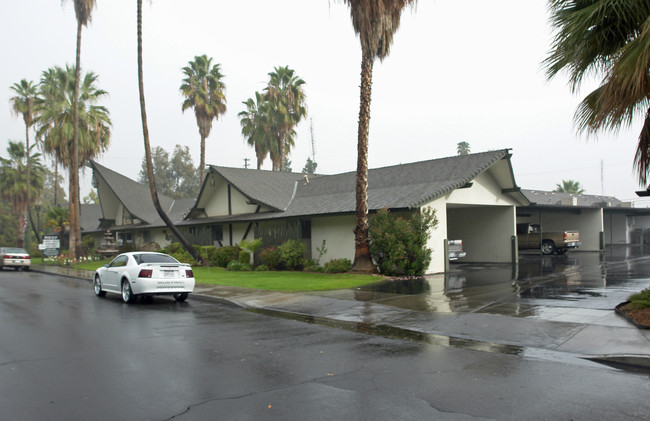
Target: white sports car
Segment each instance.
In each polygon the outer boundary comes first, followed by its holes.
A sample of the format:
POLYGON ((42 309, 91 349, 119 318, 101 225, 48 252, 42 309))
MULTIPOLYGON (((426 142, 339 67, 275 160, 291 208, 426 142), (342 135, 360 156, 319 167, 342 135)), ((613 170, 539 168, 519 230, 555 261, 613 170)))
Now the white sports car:
POLYGON ((96 270, 94 277, 94 292, 99 298, 110 292, 121 294, 124 303, 132 303, 140 296, 165 295, 173 295, 176 301, 181 302, 186 300, 189 293, 193 292, 195 281, 192 269, 189 264, 179 262, 171 256, 162 253, 150 252, 129 252, 118 255, 108 264, 96 270))

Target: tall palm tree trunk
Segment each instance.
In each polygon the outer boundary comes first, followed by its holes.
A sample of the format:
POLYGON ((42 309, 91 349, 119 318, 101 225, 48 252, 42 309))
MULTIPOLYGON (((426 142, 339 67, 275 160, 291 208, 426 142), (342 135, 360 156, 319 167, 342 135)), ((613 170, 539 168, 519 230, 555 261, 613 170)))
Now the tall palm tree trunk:
POLYGON ((372 79, 373 59, 364 54, 362 59, 361 70, 360 106, 358 128, 358 154, 356 180, 356 218, 355 239, 355 258, 351 272, 360 273, 376 273, 377 270, 371 259, 369 244, 368 203, 368 144, 372 79))
POLYGON ((204 179, 205 157, 205 144, 206 136, 204 136, 201 132, 201 141, 200 162, 200 185, 202 185, 204 179))
MULTIPOLYGON (((31 176, 30 165, 31 167, 29 148, 29 127, 30 123, 26 120, 28 120, 26 117, 25 121, 26 131, 26 150, 27 154, 26 171, 26 177, 27 181, 26 185, 27 189, 26 202, 26 209, 24 217, 27 223, 28 215, 31 220, 30 209, 31 183, 31 176)), ((25 244, 26 235, 23 230, 23 243, 25 244)), ((36 233, 37 241, 38 239, 38 233, 36 233)))
POLYGON ((82 21, 78 20, 77 31, 76 59, 74 93, 73 122, 73 137, 72 160, 70 168, 70 243, 69 248, 71 258, 74 259, 81 256, 82 252, 80 234, 79 211, 79 153, 78 149, 79 137, 78 129, 79 121, 79 112, 78 108, 79 104, 80 67, 81 47, 82 21))
POLYGON ((143 134, 144 140, 145 154, 150 191, 155 209, 161 218, 181 243, 185 249, 189 252, 193 259, 202 264, 204 264, 203 258, 184 237, 172 222, 162 208, 159 200, 155 183, 148 128, 146 112, 143 77, 142 52, 142 0, 137 0, 137 54, 139 93, 143 134))

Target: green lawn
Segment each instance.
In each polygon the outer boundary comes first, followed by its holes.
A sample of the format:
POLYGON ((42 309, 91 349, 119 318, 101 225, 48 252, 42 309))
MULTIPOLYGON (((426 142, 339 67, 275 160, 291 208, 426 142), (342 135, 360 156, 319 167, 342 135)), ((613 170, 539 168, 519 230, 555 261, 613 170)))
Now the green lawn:
MULTIPOLYGON (((385 278, 379 276, 365 275, 310 273, 310 272, 274 271, 228 271, 220 267, 193 267, 196 283, 222 285, 269 290, 290 292, 331 290, 352 288, 383 281, 385 278)), ((73 265, 78 269, 93 271, 109 262, 109 260, 102 260, 73 265)), ((39 265, 41 262, 33 261, 39 265)))

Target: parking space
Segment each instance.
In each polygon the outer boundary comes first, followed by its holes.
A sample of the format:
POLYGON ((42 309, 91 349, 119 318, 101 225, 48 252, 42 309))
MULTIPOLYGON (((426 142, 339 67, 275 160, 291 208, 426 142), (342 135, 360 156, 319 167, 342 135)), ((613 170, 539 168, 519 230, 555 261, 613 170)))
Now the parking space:
POLYGON ((614 307, 625 300, 632 294, 650 287, 650 256, 645 246, 615 246, 607 248, 604 252, 570 252, 565 255, 544 256, 529 254, 520 256, 519 265, 462 263, 452 265, 450 273, 429 275, 424 278, 389 282, 357 291, 355 296, 359 300, 376 302, 412 310, 442 313, 463 313, 472 312, 564 322, 589 323, 610 326, 622 326, 628 323, 613 312, 614 307))

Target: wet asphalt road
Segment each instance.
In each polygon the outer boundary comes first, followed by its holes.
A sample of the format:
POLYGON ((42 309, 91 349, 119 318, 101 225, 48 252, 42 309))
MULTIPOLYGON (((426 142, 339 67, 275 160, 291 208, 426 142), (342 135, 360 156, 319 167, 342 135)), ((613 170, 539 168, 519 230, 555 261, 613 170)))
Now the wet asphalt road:
POLYGON ((182 305, 164 297, 130 306, 123 304, 115 294, 96 299, 89 282, 45 274, 1 271, 0 282, 0 419, 23 420, 157 420, 362 419, 366 420, 429 419, 650 419, 650 382, 648 376, 622 372, 591 363, 572 365, 394 339, 389 339, 256 314, 217 304, 190 299, 182 305))

